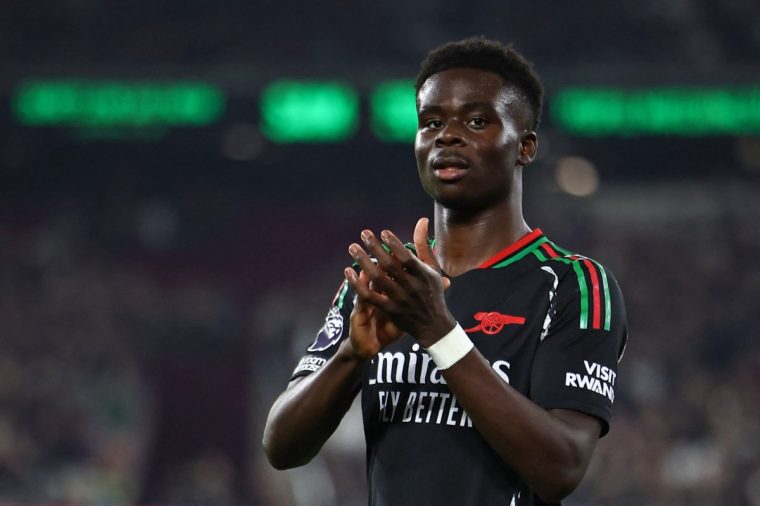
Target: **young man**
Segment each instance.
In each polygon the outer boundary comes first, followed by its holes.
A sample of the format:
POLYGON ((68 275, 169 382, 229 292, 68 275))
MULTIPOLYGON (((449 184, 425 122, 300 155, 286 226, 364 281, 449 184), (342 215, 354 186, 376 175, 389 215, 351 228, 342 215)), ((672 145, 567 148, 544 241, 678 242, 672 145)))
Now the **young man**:
POLYGON ((529 64, 511 48, 483 39, 469 39, 436 48, 425 59, 416 83, 419 126, 414 149, 423 189, 434 199, 435 241, 427 242, 428 220, 420 219, 414 231, 414 247, 406 246, 390 231, 361 233, 362 243, 348 246, 356 267, 348 269, 323 328, 295 370, 290 385, 271 408, 263 443, 271 463, 279 469, 307 464, 331 434, 361 389, 371 505, 529 505, 557 503, 580 484, 599 438, 607 432, 616 381, 616 367, 626 341, 626 318, 621 293, 611 274, 596 261, 564 251, 525 223, 522 212, 522 170, 535 158, 543 87, 529 64))

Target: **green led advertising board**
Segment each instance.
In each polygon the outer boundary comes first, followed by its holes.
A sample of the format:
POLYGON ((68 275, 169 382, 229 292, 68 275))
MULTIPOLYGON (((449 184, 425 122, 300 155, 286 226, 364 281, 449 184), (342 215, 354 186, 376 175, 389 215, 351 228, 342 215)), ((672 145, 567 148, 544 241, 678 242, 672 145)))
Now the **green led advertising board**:
POLYGON ((265 136, 274 142, 281 143, 306 142, 337 142, 346 140, 352 136, 357 128, 359 115, 359 98, 355 90, 346 84, 335 81, 313 81, 279 80, 270 84, 263 92, 260 98, 261 129, 265 136))
POLYGON ((22 124, 32 126, 64 126, 94 128, 129 127, 203 126, 214 122, 223 114, 225 107, 225 98, 222 92, 212 85, 194 81, 110 80, 60 79, 27 81, 18 87, 12 99, 12 107, 17 120, 22 124))
POLYGON ((416 134, 417 128, 416 99, 413 80, 399 80, 385 81, 376 87, 370 98, 371 118, 371 128, 375 135, 381 140, 393 142, 413 142, 416 134))
POLYGON ((552 98, 550 108, 552 119, 556 125, 573 134, 589 136, 677 135, 682 136, 727 135, 744 135, 760 133, 760 87, 706 88, 681 86, 640 89, 594 88, 576 87, 562 90, 552 98))

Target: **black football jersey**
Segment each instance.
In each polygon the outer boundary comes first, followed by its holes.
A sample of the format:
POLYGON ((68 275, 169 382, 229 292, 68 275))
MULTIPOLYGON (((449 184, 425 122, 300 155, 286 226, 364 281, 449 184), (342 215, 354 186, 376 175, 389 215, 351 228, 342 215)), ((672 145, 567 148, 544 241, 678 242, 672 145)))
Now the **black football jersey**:
MULTIPOLYGON (((565 251, 549 241, 538 228, 476 268, 456 277, 444 295, 449 309, 495 372, 511 386, 544 409, 565 408, 595 416, 601 421, 603 434, 608 431, 617 382, 617 364, 624 351, 627 335, 626 315, 621 292, 611 273, 595 260, 565 251)), ((371 361, 362 382, 362 405, 367 452, 369 504, 375 506, 447 505, 510 506, 543 504, 530 488, 511 470, 481 436, 450 390, 434 362, 412 337, 406 335, 384 349, 371 361)), ((294 371, 293 378, 317 371, 336 352, 339 342, 347 337, 354 293, 345 281, 336 294, 324 325, 294 371)))

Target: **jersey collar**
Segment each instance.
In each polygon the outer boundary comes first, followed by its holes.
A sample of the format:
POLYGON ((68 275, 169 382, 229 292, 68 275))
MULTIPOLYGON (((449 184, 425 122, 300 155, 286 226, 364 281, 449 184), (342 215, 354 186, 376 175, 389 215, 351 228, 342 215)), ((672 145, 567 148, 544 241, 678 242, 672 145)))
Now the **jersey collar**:
POLYGON ((501 250, 478 266, 479 269, 498 268, 503 268, 521 259, 535 250, 542 244, 549 241, 540 229, 536 228, 529 233, 523 236, 515 242, 501 250))

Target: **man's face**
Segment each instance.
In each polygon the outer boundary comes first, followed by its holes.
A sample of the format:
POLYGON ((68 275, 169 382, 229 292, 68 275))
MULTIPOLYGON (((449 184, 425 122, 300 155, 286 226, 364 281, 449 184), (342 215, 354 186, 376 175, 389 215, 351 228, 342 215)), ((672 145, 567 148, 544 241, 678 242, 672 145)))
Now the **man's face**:
POLYGON ((513 87, 497 74, 477 69, 459 68, 440 72, 429 77, 420 89, 417 100, 418 110, 418 129, 415 144, 415 151, 420 179, 426 192, 435 200, 448 208, 476 210, 490 208, 502 201, 506 202, 512 189, 515 168, 532 161, 536 145, 536 135, 530 131, 530 112, 513 87))

